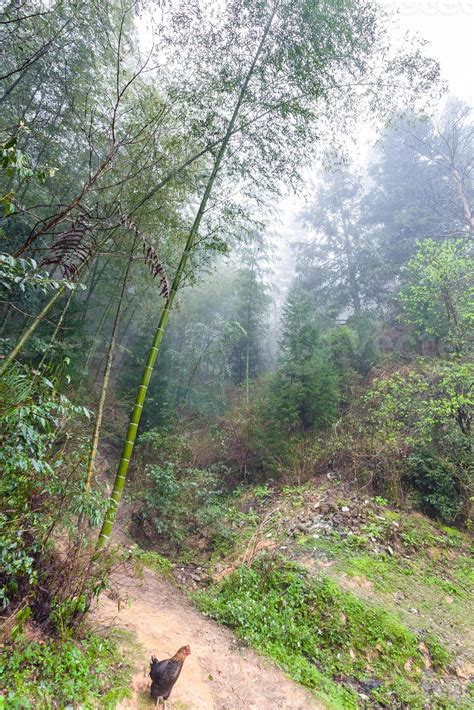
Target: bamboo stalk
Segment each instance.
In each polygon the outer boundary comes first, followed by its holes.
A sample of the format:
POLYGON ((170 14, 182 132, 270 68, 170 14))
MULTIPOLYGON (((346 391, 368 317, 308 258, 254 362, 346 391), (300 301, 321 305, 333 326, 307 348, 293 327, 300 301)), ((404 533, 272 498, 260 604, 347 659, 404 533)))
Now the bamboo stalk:
POLYGON ((98 445, 103 417, 111 370, 115 351, 117 333, 120 321, 125 293, 132 261, 132 258, 136 240, 135 238, 124 273, 122 287, 116 312, 112 330, 111 337, 107 353, 106 362, 95 423, 88 462, 87 473, 85 487, 87 491, 91 486, 94 470, 95 460, 97 455, 98 445))
MULTIPOLYGON (((71 303, 74 293, 72 289, 67 299, 56 326, 50 340, 50 346, 55 342, 63 323, 68 309, 71 303)), ((37 369, 41 372, 46 360, 47 356, 47 352, 45 352, 39 364, 37 369)), ((51 364, 51 358, 50 361, 51 364)))

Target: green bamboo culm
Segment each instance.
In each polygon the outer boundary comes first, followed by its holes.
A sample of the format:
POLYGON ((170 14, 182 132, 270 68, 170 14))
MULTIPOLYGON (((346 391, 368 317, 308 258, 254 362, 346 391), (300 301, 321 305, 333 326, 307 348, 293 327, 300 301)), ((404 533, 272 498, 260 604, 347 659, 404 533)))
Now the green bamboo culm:
POLYGON ((168 299, 163 309, 148 355, 146 363, 138 389, 120 460, 108 506, 97 542, 97 549, 101 549, 108 544, 113 528, 117 512, 121 499, 143 409, 149 384, 153 370, 169 319, 173 303, 198 234, 199 228, 219 170, 234 129, 249 83, 252 77, 272 24, 278 4, 275 3, 273 10, 267 22, 261 39, 240 91, 237 101, 212 169, 196 216, 191 228, 172 283, 168 299))
POLYGON ((135 237, 124 272, 121 290, 113 325, 107 354, 97 411, 87 469, 85 487, 87 491, 91 488, 94 472, 95 462, 98 450, 99 439, 104 412, 105 404, 117 339, 117 334, 122 314, 124 299, 135 248, 137 237, 135 237))

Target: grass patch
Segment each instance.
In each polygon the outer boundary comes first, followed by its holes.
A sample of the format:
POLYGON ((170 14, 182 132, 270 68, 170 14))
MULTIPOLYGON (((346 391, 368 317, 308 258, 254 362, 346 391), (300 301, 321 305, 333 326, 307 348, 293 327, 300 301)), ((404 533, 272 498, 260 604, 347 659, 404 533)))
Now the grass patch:
POLYGON ((130 682, 132 670, 116 640, 91 635, 80 641, 68 639, 64 640, 29 641, 23 638, 16 638, 14 645, 7 644, 0 649, 0 706, 8 710, 59 707, 80 707, 84 710, 91 708, 113 709, 120 700, 130 696, 130 682))
POLYGON ((413 574, 412 570, 408 567, 400 564, 397 560, 387 555, 374 555, 364 554, 347 560, 346 567, 348 574, 365 577, 372 582, 377 590, 387 593, 397 589, 396 581, 398 575, 409 576, 413 574))
POLYGON ((439 640, 434 634, 430 633, 425 635, 424 642, 429 652, 432 664, 434 669, 441 671, 446 669, 452 661, 452 657, 449 651, 441 644, 439 640))
POLYGON ((311 689, 333 708, 359 708, 359 692, 390 707, 422 707, 424 701, 421 685, 421 675, 424 661, 417 636, 406 628, 395 616, 340 589, 332 579, 313 579, 299 566, 279 558, 262 557, 251 567, 240 567, 211 591, 198 594, 198 604, 204 612, 231 627, 250 644, 271 657, 296 680, 311 689))
POLYGON ((137 546, 134 546, 131 551, 131 556, 135 563, 135 571, 138 576, 143 576, 143 566, 159 574, 161 574, 169 578, 172 578, 173 565, 170 560, 155 551, 146 551, 137 546))

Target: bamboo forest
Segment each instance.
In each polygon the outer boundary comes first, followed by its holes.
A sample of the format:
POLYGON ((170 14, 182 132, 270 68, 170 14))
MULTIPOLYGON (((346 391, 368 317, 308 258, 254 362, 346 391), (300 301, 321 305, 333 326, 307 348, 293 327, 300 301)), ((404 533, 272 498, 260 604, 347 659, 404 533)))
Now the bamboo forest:
POLYGON ((471 1, 391 0, 0 0, 0 710, 65 710, 157 708, 172 710, 468 710, 474 707, 473 421, 474 395, 474 8, 471 1))

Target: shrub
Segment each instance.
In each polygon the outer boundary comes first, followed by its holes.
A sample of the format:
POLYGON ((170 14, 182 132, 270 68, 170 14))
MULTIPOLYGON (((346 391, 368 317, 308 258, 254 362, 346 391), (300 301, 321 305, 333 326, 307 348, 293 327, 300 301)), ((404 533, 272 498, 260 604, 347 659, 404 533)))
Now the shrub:
POLYGON ((7 708, 72 707, 113 709, 118 701, 130 695, 129 687, 131 672, 131 668, 113 640, 93 636, 89 636, 81 641, 65 640, 60 641, 48 640, 40 642, 18 638, 14 646, 7 644, 0 648, 0 705, 7 708))
POLYGON ((408 457, 408 464, 407 479, 416 492, 416 499, 419 509, 432 516, 437 515, 447 521, 454 521, 459 514, 462 506, 461 488, 454 465, 427 449, 418 448, 408 457))
POLYGON ((446 349, 455 351, 459 353, 472 347, 474 320, 474 290, 473 283, 474 263, 470 244, 466 240, 445 241, 440 244, 429 239, 418 244, 419 250, 408 262, 405 275, 405 285, 399 296, 404 312, 404 319, 420 337, 432 339, 438 346, 441 342, 446 349))
POLYGON ((398 502, 403 502, 408 492, 416 491, 415 501, 423 512, 443 517, 446 521, 459 520, 469 521, 474 485, 472 454, 471 422, 474 403, 472 385, 474 375, 472 363, 451 359, 437 359, 419 358, 409 366, 387 369, 379 373, 370 383, 365 395, 354 403, 328 439, 321 442, 320 456, 315 468, 330 467, 339 471, 348 482, 370 484, 375 492, 383 494, 398 502))
POLYGON ((146 467, 143 479, 139 483, 137 487, 138 492, 134 495, 133 504, 134 511, 132 515, 133 525, 132 533, 143 536, 150 541, 170 543, 179 549, 186 536, 196 531, 199 523, 199 517, 203 515, 203 509, 212 505, 220 491, 214 471, 180 467, 175 464, 169 463, 164 465, 152 464, 146 467))
POLYGON ((0 607, 9 614, 19 600, 30 605, 36 620, 52 622, 53 607, 65 610, 70 595, 79 610, 81 595, 100 590, 104 579, 99 565, 92 564, 89 551, 82 548, 77 539, 77 517, 81 512, 93 523, 101 517, 103 503, 97 491, 85 491, 84 484, 87 450, 80 438, 74 436, 72 427, 88 413, 86 409, 73 404, 56 390, 51 381, 34 372, 30 373, 18 364, 8 370, 1 382, 0 436, 2 443, 0 454, 2 473, 0 481, 0 607), (55 552, 53 541, 61 537, 62 554, 55 552), (67 553, 73 550, 75 555, 66 560, 67 553), (72 431, 66 435, 66 423, 72 431), (74 437, 74 446, 68 446, 74 437))

